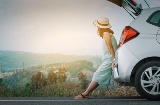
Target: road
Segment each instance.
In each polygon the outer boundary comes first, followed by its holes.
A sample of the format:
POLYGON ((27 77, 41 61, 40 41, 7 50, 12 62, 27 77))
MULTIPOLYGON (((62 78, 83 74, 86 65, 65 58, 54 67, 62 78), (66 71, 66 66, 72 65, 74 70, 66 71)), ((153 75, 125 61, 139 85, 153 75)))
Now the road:
POLYGON ((57 98, 53 97, 13 97, 15 98, 9 97, 11 98, 0 98, 0 105, 160 105, 160 101, 149 101, 140 97, 112 97, 112 98, 110 97, 106 98, 108 97, 102 98, 104 97, 97 98, 93 98, 82 100, 74 100, 73 97, 66 97, 68 98, 62 97, 55 97, 57 98))

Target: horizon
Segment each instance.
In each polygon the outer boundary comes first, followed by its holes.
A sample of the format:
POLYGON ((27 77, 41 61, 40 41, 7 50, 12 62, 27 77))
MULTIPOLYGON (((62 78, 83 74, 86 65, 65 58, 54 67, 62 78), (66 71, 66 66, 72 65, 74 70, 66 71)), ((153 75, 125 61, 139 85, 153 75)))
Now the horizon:
POLYGON ((25 53, 38 54, 46 55, 53 54, 65 55, 69 55, 82 56, 101 56, 101 54, 87 54, 89 55, 85 54, 78 54, 72 53, 74 54, 70 53, 63 53, 59 52, 55 53, 57 52, 50 53, 46 53, 34 52, 21 51, 7 50, 0 50, 0 52, 18 52, 25 53))

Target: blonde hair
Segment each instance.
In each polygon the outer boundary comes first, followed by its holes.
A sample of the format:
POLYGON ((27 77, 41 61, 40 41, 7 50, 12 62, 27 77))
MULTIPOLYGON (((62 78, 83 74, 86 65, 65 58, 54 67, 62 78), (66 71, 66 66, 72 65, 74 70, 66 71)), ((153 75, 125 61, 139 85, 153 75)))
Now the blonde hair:
POLYGON ((100 37, 104 38, 103 37, 103 33, 105 32, 108 32, 114 34, 114 32, 109 28, 98 28, 99 33, 100 37))

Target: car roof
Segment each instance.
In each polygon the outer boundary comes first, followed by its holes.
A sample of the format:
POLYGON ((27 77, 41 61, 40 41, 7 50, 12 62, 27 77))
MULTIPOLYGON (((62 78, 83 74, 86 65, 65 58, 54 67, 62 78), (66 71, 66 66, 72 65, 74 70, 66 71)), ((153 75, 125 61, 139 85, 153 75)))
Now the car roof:
POLYGON ((145 12, 153 12, 159 10, 160 10, 160 7, 154 7, 152 8, 143 9, 142 12, 142 13, 145 12))

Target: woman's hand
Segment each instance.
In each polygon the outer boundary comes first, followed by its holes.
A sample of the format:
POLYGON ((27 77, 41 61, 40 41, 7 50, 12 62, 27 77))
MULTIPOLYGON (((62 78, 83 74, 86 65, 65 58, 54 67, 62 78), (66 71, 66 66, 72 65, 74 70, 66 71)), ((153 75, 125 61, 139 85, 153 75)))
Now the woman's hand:
POLYGON ((115 63, 115 59, 112 63, 112 71, 114 69, 115 63))

